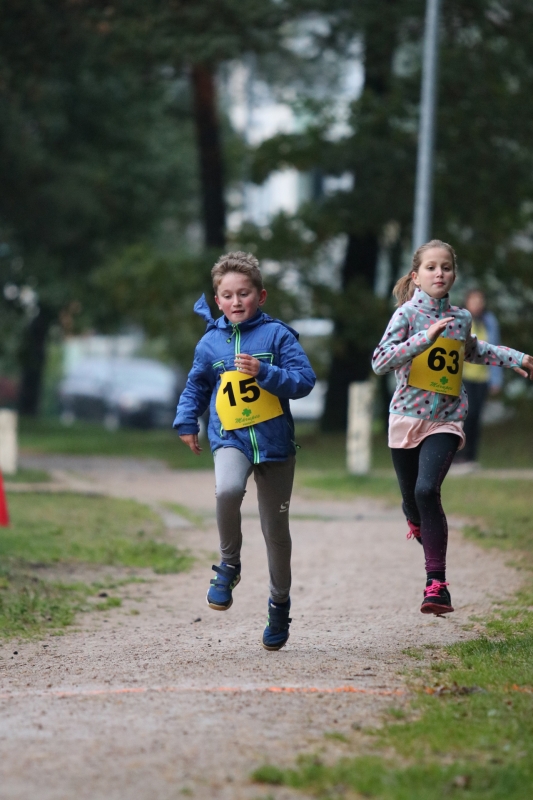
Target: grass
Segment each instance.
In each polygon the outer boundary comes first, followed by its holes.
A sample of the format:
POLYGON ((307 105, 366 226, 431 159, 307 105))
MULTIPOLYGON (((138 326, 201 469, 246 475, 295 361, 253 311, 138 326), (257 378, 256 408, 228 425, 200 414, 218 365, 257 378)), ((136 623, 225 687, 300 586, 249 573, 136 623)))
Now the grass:
POLYGON ((505 798, 516 800, 531 800, 531 771, 527 763, 520 767, 503 770, 494 768, 489 765, 471 766, 466 770, 460 765, 416 765, 384 771, 380 757, 366 756, 357 759, 340 761, 335 767, 325 767, 317 758, 302 759, 299 770, 259 769, 255 774, 255 779, 259 782, 310 790, 319 797, 331 799, 344 797, 357 798, 378 798, 382 800, 441 800, 448 797, 455 798, 463 797, 469 800, 499 800, 505 798))
POLYGON ((76 612, 83 610, 86 598, 90 593, 90 587, 83 584, 65 584, 43 580, 23 568, 5 565, 0 574, 0 637, 5 639, 43 635, 47 630, 55 632, 73 623, 76 612))
POLYGON ((14 474, 4 475, 3 477, 6 482, 11 483, 43 483, 48 482, 52 479, 49 473, 43 470, 21 468, 14 474))
POLYGON ((19 444, 22 451, 28 453, 47 453, 88 456, 109 456, 160 459, 173 468, 179 469, 212 468, 212 457, 206 440, 202 443, 203 451, 200 456, 194 456, 180 440, 176 432, 172 430, 157 430, 121 429, 111 433, 98 424, 76 422, 72 427, 66 427, 54 419, 37 419, 23 418, 20 423, 19 434, 19 444))
MULTIPOLYGON (((514 417, 503 423, 484 428, 480 446, 479 461, 483 468, 516 468, 533 469, 533 436, 524 435, 524 431, 530 431, 533 420, 533 409, 530 401, 516 402, 514 409, 514 417)), ((327 436, 320 434, 315 426, 307 424, 297 425, 296 438, 301 447, 298 453, 298 469, 344 472, 346 460, 344 435, 336 434, 327 436)), ((392 469, 392 465, 386 437, 378 422, 372 440, 372 469, 392 469)))
MULTIPOLYGON (((533 520, 531 512, 531 493, 533 489, 533 480, 499 480, 468 476, 449 478, 444 482, 442 490, 442 503, 447 514, 472 521, 462 529, 465 535, 483 546, 494 547, 516 552, 522 566, 533 566, 533 520)), ((351 476, 339 470, 320 473, 312 472, 300 473, 298 480, 301 487, 339 497, 362 496, 380 499, 398 506, 402 500, 395 477, 351 476)))
MULTIPOLYGON (((447 797, 474 800, 529 800, 533 795, 533 582, 530 576, 527 587, 488 620, 481 638, 430 651, 433 657, 428 665, 428 649, 411 649, 405 652, 413 661, 409 674, 413 701, 402 708, 392 708, 385 714, 383 727, 360 735, 348 734, 347 756, 330 765, 314 754, 301 758, 291 770, 267 764, 252 775, 258 783, 289 786, 323 798, 375 798, 379 800, 440 800, 447 797)), ((485 547, 497 547, 512 554, 521 567, 533 571, 533 530, 530 499, 533 482, 525 480, 501 481, 469 476, 445 481, 442 501, 447 512, 473 521, 463 529, 466 535, 485 547)), ((363 496, 377 497, 398 505, 401 497, 393 477, 352 477, 338 465, 332 469, 301 471, 300 485, 336 497, 363 496)), ((492 427, 481 457, 486 467, 516 466, 530 467, 531 437, 523 435, 529 428, 521 416, 521 434, 517 427, 510 430, 507 442, 503 431, 492 427), (520 442, 507 462, 501 455, 509 452, 513 442, 520 442)))
MULTIPOLYGON (((291 787, 309 792, 321 798, 366 797, 381 800, 439 800, 446 797, 474 800, 529 800, 533 795, 533 646, 533 591, 521 593, 514 603, 506 606, 488 622, 485 633, 481 638, 437 650, 440 659, 429 668, 417 669, 417 678, 412 685, 414 700, 405 709, 390 708, 384 727, 348 743, 347 750, 353 754, 328 765, 315 755, 305 756, 290 770, 266 764, 252 775, 257 782, 291 787)), ((424 651, 410 653, 418 661, 424 651)))
MULTIPOLYGON (((101 425, 77 422, 71 427, 65 427, 56 419, 38 419, 22 418, 19 427, 19 442, 22 450, 29 453, 54 453, 76 455, 108 455, 112 456, 161 459, 172 468, 181 469, 212 468, 212 458, 207 440, 203 440, 203 453, 195 457, 181 442, 174 430, 152 430, 122 429, 109 433, 101 425)), ((483 467, 533 468, 533 438, 523 434, 531 426, 531 409, 528 401, 516 402, 513 418, 506 422, 486 428, 482 440, 480 461, 483 467)), ((296 440, 299 446, 298 455, 299 470, 345 470, 345 436, 341 434, 325 435, 320 433, 316 424, 302 423, 296 425, 296 440)), ((373 469, 392 468, 385 435, 378 427, 373 439, 373 469)))
POLYGON ((9 496, 9 506, 12 522, 12 527, 3 529, 0 535, 0 560, 7 558, 43 565, 61 562, 98 564, 150 568, 159 573, 179 572, 190 565, 190 557, 170 544, 156 540, 162 535, 162 522, 150 509, 133 501, 99 497, 89 497, 72 494, 52 495, 32 493, 22 495, 14 494, 9 496))
POLYGON ((349 475, 343 470, 336 469, 326 471, 306 470, 297 470, 296 477, 298 486, 307 489, 318 490, 322 493, 339 497, 354 496, 361 496, 381 499, 391 503, 397 503, 400 499, 400 495, 397 482, 395 477, 367 476, 355 476, 349 475))
MULTIPOLYGON (((533 791, 533 580, 531 585, 490 619, 481 638, 433 651, 430 666, 425 649, 407 651, 413 664, 410 674, 413 701, 386 714, 383 727, 372 731, 324 732, 325 738, 345 747, 346 757, 331 765, 314 755, 299 760, 292 770, 268 764, 253 773, 256 782, 294 787, 323 798, 376 798, 380 800, 439 800, 447 797, 474 800, 529 800, 533 791)), ((522 567, 533 568, 533 541, 529 497, 533 489, 533 481, 497 481, 466 476, 460 480, 450 479, 444 484, 443 499, 447 512, 472 520, 464 533, 486 547, 498 547, 519 558, 522 567)), ((113 435, 87 426, 66 431, 50 423, 35 425, 22 426, 22 445, 35 451, 121 455, 160 458, 175 467, 212 467, 209 453, 195 460, 170 432, 120 431, 113 435)), ((394 477, 353 477, 345 474, 344 436, 321 436, 308 425, 297 430, 299 485, 334 496, 368 496, 399 504, 399 494, 394 477)), ((529 407, 520 404, 512 421, 485 430, 480 460, 484 467, 533 468, 533 437, 523 434, 532 428, 529 407)), ((392 469, 383 433, 374 436, 373 467, 392 469)))
POLYGON ((195 512, 184 505, 172 502, 164 502, 163 505, 168 510, 173 512, 187 520, 200 529, 204 526, 205 521, 203 516, 195 512))
POLYGON ((109 597, 104 600, 94 605, 95 610, 100 611, 107 611, 112 608, 120 607, 122 604, 121 598, 115 597, 109 597))
POLYGON ((507 607, 488 624, 486 634, 479 639, 447 647, 441 651, 438 676, 425 669, 417 682, 415 699, 408 710, 394 708, 388 716, 399 720, 387 723, 366 742, 351 743, 350 748, 371 752, 341 759, 331 766, 315 756, 307 756, 299 761, 295 768, 284 770, 272 765, 266 765, 255 772, 253 777, 258 782, 304 789, 322 798, 354 797, 349 792, 381 800, 435 800, 448 797, 463 797, 478 800, 527 800, 533 795, 533 659, 533 615, 529 609, 533 603, 533 594, 522 594, 514 607, 507 607))
MULTIPOLYGON (((88 598, 100 589, 118 587, 123 581, 88 584, 65 582, 47 577, 53 567, 53 575, 61 574, 61 567, 78 564, 105 565, 134 568, 150 568, 157 573, 175 573, 187 569, 192 562, 191 555, 162 540, 163 528, 160 519, 148 508, 132 501, 98 497, 89 497, 70 494, 52 495, 26 493, 7 495, 12 526, 0 529, 0 637, 41 635, 46 630, 57 631, 72 623, 78 611, 92 609, 104 611, 120 606, 121 598, 106 596, 101 602, 89 603, 88 598)), ((135 576, 128 576, 124 581, 136 580, 135 576)))

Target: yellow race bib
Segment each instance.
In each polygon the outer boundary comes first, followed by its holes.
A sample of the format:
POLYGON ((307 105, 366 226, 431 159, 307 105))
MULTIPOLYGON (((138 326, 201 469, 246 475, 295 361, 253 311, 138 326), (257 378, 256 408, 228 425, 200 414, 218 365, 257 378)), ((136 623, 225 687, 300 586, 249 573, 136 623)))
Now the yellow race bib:
POLYGON ((439 337, 428 349, 412 360, 408 382, 410 386, 430 391, 459 397, 461 390, 465 343, 459 340, 439 337))
POLYGON ((227 430, 233 430, 257 424, 282 415, 283 411, 278 397, 260 388, 257 383, 255 377, 238 371, 228 371, 221 374, 221 380, 216 399, 216 409, 223 428, 227 430))

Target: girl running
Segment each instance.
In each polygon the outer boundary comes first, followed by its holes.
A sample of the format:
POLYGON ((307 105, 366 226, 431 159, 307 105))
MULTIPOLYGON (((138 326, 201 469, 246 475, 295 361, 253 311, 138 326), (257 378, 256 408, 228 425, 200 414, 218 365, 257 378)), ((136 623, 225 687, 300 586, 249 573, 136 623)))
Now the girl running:
POLYGON ((468 399, 462 383, 463 362, 512 368, 521 375, 533 379, 533 357, 509 348, 488 344, 471 333, 472 317, 468 310, 450 305, 448 294, 456 278, 456 253, 450 245, 439 240, 433 240, 418 248, 413 257, 411 272, 397 282, 393 292, 398 306, 373 357, 373 370, 379 375, 396 371, 396 390, 391 401, 388 441, 403 500, 402 506, 409 529, 408 538, 415 538, 424 548, 427 580, 420 612, 440 615, 454 611, 446 579, 447 523, 441 503, 441 486, 457 450, 465 445, 463 425, 468 412, 468 399))

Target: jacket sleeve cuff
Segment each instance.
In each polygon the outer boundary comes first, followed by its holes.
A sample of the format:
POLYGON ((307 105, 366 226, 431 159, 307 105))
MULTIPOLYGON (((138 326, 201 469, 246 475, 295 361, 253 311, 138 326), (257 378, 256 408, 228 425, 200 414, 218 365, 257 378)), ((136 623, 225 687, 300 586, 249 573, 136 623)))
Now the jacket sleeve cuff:
POLYGON ((262 361, 261 360, 259 371, 256 377, 258 381, 263 381, 267 378, 269 370, 269 366, 266 362, 262 361))
POLYGON ((198 434, 200 429, 198 425, 190 424, 180 424, 178 425, 174 425, 174 427, 177 431, 179 435, 198 434))

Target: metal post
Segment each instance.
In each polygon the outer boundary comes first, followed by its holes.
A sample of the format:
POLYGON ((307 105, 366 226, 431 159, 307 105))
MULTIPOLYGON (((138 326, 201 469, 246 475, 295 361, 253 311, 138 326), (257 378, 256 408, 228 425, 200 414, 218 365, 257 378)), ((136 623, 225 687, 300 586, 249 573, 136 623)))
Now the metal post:
POLYGON ((370 381, 350 383, 349 390, 348 424, 347 439, 347 468, 349 473, 359 475, 368 474, 371 466, 371 441, 373 409, 374 382, 370 381))
POLYGON ((18 416, 16 412, 6 409, 0 409, 0 472, 6 475, 11 475, 17 472, 18 451, 17 442, 17 422, 18 416))
POLYGON ((435 114, 437 90, 438 47, 440 8, 440 0, 427 0, 424 39, 420 119, 419 130, 417 164, 413 234, 413 251, 431 238, 431 228, 433 183, 433 164, 435 133, 435 114))

